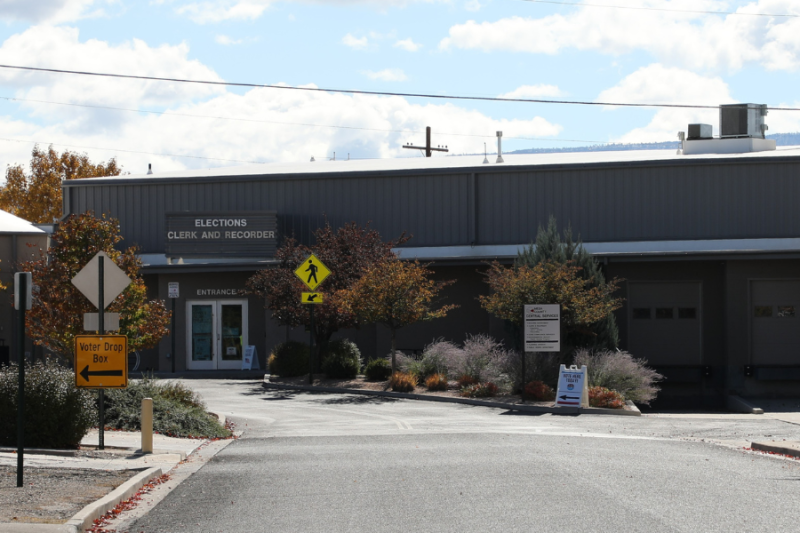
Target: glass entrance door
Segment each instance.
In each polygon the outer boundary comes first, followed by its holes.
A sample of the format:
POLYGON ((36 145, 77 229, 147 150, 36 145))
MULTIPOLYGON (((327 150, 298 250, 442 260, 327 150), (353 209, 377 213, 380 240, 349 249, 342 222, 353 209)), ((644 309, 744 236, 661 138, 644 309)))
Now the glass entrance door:
POLYGON ((187 301, 187 315, 188 319, 187 336, 187 370, 241 369, 244 346, 248 344, 247 317, 247 300, 224 300, 222 301, 187 301))

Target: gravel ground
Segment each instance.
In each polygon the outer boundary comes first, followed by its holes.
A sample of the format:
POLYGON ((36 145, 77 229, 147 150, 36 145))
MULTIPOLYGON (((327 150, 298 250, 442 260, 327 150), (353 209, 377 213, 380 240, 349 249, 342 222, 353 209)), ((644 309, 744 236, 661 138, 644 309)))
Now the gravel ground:
POLYGON ((41 523, 63 524, 88 504, 101 498, 139 472, 129 470, 113 471, 86 469, 24 468, 24 487, 17 488, 16 484, 17 478, 16 467, 0 466, 0 522, 41 523))

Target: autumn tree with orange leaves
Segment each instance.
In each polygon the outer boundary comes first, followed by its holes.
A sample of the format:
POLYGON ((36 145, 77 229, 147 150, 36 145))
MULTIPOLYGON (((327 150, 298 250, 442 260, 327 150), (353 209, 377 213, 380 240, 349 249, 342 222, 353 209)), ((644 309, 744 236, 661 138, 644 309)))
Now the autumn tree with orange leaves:
POLYGON ((134 281, 108 306, 107 311, 120 313, 120 334, 128 336, 128 348, 130 352, 153 347, 168 333, 170 314, 162 300, 147 300, 146 288, 140 273, 141 261, 135 256, 137 249, 133 246, 121 252, 114 247, 122 240, 118 221, 110 218, 96 218, 90 212, 71 216, 61 223, 52 238, 50 250, 38 260, 22 263, 19 270, 33 273, 33 308, 26 313, 27 333, 37 344, 72 361, 74 354, 74 340, 76 335, 85 334, 83 327, 83 314, 98 311, 70 281, 98 252, 103 251, 134 281))
POLYGON ((567 333, 566 338, 570 337, 572 332, 585 332, 591 325, 603 320, 622 305, 622 300, 612 296, 618 287, 619 280, 614 279, 602 285, 595 285, 591 279, 585 279, 581 274, 581 268, 571 262, 565 263, 545 261, 532 266, 524 265, 505 267, 496 262, 491 263, 486 274, 486 280, 491 289, 491 294, 479 297, 482 307, 490 313, 521 328, 524 324, 524 304, 560 304, 562 325, 567 333))
POLYGON ((118 176, 121 172, 121 168, 113 157, 107 163, 93 164, 85 154, 67 151, 60 154, 51 146, 45 151, 37 145, 33 147, 30 165, 30 172, 26 173, 22 165, 8 166, 6 170, 6 184, 0 191, 0 209, 33 223, 52 223, 62 217, 62 181, 67 180, 111 176, 118 176))
POLYGON ((396 371, 396 333, 398 329, 414 323, 443 317, 458 305, 444 305, 437 308, 436 304, 441 290, 455 281, 435 281, 430 277, 433 273, 427 266, 416 261, 407 262, 394 259, 371 267, 350 289, 341 293, 342 306, 345 310, 358 316, 363 322, 383 324, 389 328, 391 336, 391 357, 392 373, 396 371))

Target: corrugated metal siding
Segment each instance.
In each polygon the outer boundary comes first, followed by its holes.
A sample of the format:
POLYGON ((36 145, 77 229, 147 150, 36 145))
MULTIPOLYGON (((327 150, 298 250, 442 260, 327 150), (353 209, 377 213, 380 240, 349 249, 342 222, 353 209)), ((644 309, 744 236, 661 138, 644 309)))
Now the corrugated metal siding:
POLYGON ((452 244, 468 244, 469 234, 467 209, 469 192, 468 175, 408 176, 371 179, 356 178, 267 180, 263 181, 228 181, 224 183, 143 183, 139 185, 104 185, 75 187, 71 189, 73 211, 77 213, 89 210, 118 217, 127 244, 138 244, 144 253, 158 253, 164 250, 165 212, 276 210, 279 215, 279 230, 284 235, 294 235, 303 242, 310 242, 312 231, 327 219, 334 227, 350 221, 363 225, 368 223, 386 239, 395 238, 405 231, 414 235, 413 244, 417 246, 440 246, 452 244))
POLYGON ((545 225, 552 214, 562 226, 568 223, 587 242, 797 237, 800 233, 800 184, 800 159, 796 162, 753 161, 687 164, 652 163, 623 166, 499 169, 475 173, 474 188, 470 173, 443 171, 426 175, 396 172, 373 175, 352 174, 258 179, 185 182, 147 180, 136 184, 69 184, 71 209, 79 213, 89 209, 119 217, 127 244, 138 243, 144 252, 157 253, 164 250, 164 213, 180 211, 236 211, 277 210, 280 230, 308 242, 312 230, 327 218, 334 227, 349 221, 371 225, 385 238, 394 238, 405 230, 413 234, 412 246, 438 246, 475 244, 520 244, 534 240, 538 225, 545 225))

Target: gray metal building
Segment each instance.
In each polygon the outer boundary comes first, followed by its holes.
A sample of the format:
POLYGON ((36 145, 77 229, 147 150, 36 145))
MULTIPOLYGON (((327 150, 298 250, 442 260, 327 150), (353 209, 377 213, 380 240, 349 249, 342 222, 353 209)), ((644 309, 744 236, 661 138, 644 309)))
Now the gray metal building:
MULTIPOLYGON (((770 152, 716 155, 680 155, 670 151, 610 152, 505 156, 504 164, 481 164, 483 156, 412 158, 395 160, 311 162, 297 165, 267 165, 71 181, 64 182, 64 213, 91 211, 119 218, 126 245, 139 245, 151 294, 166 299, 168 282, 179 282, 176 368, 213 370, 241 366, 241 345, 256 345, 262 369, 270 347, 287 338, 303 339, 302 331, 287 331, 269 318, 258 298, 238 295, 250 274, 269 265, 276 243, 289 234, 309 243, 311 232, 328 220, 334 227, 349 221, 370 225, 388 240, 408 231, 414 238, 397 251, 401 257, 433 261, 438 276, 458 281, 447 290, 448 301, 462 306, 446 319, 414 326, 400 332, 399 348, 420 349, 437 336, 460 341, 470 332, 506 336, 503 324, 482 311, 475 297, 488 291, 479 272, 490 259, 510 261, 551 216, 579 233, 588 250, 604 264, 608 277, 621 277, 625 305, 618 313, 622 346, 666 374, 665 395, 677 401, 717 404, 731 391, 748 396, 798 394, 800 386, 800 150, 784 149, 770 152), (215 239, 206 229, 242 240, 241 248, 215 239), (251 246, 250 237, 263 239, 251 246)), ((389 353, 388 333, 378 326, 348 333, 368 356, 389 353)), ((157 370, 170 370, 169 339, 144 357, 143 366, 157 370)))

